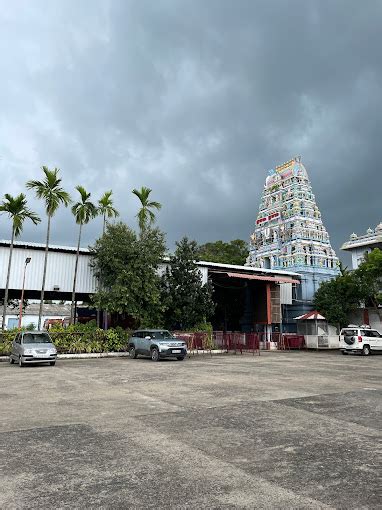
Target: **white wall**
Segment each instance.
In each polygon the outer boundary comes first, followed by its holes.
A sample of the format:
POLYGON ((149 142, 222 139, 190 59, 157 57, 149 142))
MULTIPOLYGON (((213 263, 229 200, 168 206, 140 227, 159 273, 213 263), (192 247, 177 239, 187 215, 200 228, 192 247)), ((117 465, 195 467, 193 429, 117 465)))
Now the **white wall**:
MULTIPOLYGON (((15 247, 13 252, 10 282, 10 289, 21 289, 25 259, 31 256, 31 262, 27 265, 26 274, 25 288, 31 290, 41 290, 44 260, 44 251, 31 248, 27 248, 15 247)), ((50 251, 48 258, 46 284, 45 291, 53 291, 55 286, 59 287, 60 292, 71 292, 72 290, 75 262, 75 252, 71 253, 64 253, 56 251, 50 251)), ((76 293, 93 293, 96 289, 96 280, 89 265, 90 259, 90 254, 81 253, 79 259, 76 289, 76 293)), ((0 288, 5 288, 8 263, 9 247, 0 246, 0 288)))
MULTIPOLYGON (((25 327, 33 323, 36 327, 37 329, 38 323, 38 316, 34 315, 23 315, 22 318, 22 322, 20 326, 25 327)), ((8 323, 9 319, 17 320, 16 328, 18 325, 18 314, 10 314, 6 316, 6 327, 8 330, 8 323)), ((45 320, 48 319, 60 319, 64 318, 62 316, 44 315, 43 314, 41 324, 43 325, 45 320)), ((1 318, 0 322, 2 322, 1 318)))

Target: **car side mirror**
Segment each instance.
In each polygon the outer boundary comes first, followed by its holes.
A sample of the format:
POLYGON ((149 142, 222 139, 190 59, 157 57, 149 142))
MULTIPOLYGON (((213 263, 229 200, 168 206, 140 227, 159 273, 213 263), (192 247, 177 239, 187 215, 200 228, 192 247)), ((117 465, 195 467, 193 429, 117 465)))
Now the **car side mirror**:
POLYGON ((151 340, 151 336, 145 336, 145 339, 150 340, 151 340))

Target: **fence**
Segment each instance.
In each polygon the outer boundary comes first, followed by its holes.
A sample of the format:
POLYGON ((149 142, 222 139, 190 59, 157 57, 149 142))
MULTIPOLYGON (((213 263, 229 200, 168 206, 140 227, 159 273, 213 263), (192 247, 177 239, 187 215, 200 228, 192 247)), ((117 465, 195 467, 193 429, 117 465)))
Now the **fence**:
MULTIPOLYGON (((203 332, 180 332, 174 332, 177 337, 186 341, 189 352, 197 354, 203 351, 211 351, 216 349, 228 352, 240 353, 247 352, 260 354, 260 350, 281 350, 300 349, 305 347, 303 335, 297 335, 274 333, 248 333, 215 331, 211 333, 203 332)), ((128 332, 120 328, 104 331, 99 329, 78 331, 48 331, 59 353, 78 353, 127 351, 128 345, 128 332)), ((12 340, 14 339, 15 332, 8 331, 0 335, 0 355, 6 355, 10 353, 12 340)))
POLYGON ((213 331, 212 333, 204 332, 183 332, 179 331, 174 334, 186 342, 188 350, 196 353, 201 350, 205 350, 210 351, 214 349, 219 349, 228 352, 232 351, 236 353, 250 352, 254 354, 256 353, 260 354, 260 350, 282 350, 301 349, 305 347, 304 339, 304 335, 272 333, 251 333, 233 332, 213 331))

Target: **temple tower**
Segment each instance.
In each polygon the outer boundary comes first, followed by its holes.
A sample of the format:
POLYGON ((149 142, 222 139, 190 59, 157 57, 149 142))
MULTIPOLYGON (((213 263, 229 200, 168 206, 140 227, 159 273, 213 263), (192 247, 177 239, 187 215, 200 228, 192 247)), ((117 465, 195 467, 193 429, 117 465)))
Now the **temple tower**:
POLYGON ((250 250, 247 262, 250 266, 268 269, 284 269, 302 274, 302 283, 296 291, 294 313, 304 312, 310 309, 314 294, 321 282, 332 278, 339 274, 338 259, 330 243, 329 236, 322 222, 321 214, 316 203, 307 172, 299 156, 281 165, 270 171, 265 183, 255 227, 251 237, 250 250))

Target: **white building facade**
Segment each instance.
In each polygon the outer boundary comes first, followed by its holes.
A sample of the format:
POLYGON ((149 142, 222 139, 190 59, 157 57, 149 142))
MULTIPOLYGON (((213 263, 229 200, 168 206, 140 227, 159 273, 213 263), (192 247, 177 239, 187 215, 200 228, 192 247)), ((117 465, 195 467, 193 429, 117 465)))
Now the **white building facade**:
POLYGON ((375 229, 368 228, 365 234, 359 236, 355 233, 352 233, 349 240, 342 245, 341 249, 347 251, 351 253, 352 261, 352 269, 357 269, 364 260, 366 254, 370 253, 373 249, 378 248, 382 250, 382 222, 377 225, 375 229))

